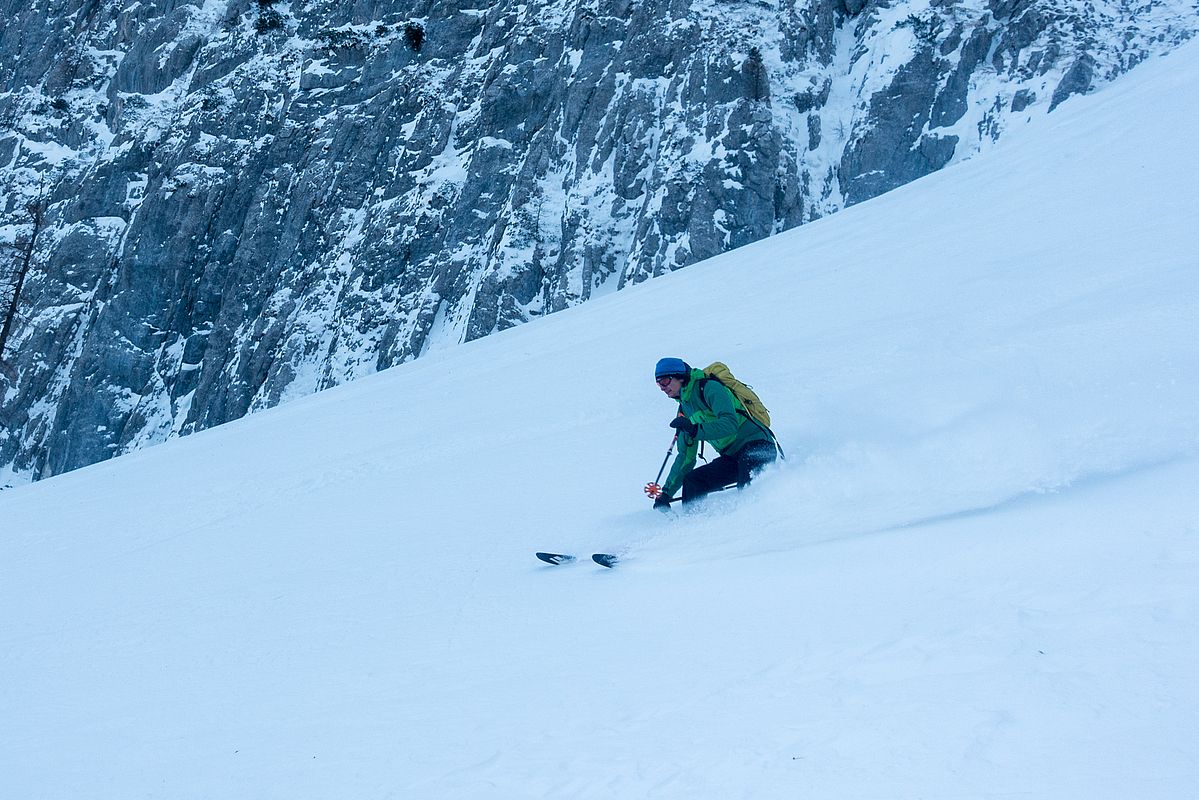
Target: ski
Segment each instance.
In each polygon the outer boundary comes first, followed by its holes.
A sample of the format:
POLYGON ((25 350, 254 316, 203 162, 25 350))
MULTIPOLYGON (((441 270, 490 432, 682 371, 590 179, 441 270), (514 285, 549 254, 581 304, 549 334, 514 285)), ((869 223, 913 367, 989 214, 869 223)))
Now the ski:
POLYGON ((575 561, 574 555, 543 552, 534 553, 537 558, 546 563, 553 565, 559 565, 575 561))
MULTIPOLYGON (((575 556, 567 554, 544 552, 536 552, 535 555, 539 560, 551 565, 561 565, 571 563, 577 560, 575 556)), ((614 554, 597 553, 590 556, 596 564, 611 569, 620 561, 619 556, 614 554)))

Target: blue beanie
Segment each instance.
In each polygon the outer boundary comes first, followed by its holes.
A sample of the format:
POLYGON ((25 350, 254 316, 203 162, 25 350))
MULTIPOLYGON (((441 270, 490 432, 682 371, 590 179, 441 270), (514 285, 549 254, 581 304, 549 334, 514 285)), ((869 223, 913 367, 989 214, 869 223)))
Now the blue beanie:
POLYGON ((680 377, 685 378, 689 376, 691 371, 691 367, 681 359, 670 357, 659 359, 655 367, 655 379, 666 377, 680 377))

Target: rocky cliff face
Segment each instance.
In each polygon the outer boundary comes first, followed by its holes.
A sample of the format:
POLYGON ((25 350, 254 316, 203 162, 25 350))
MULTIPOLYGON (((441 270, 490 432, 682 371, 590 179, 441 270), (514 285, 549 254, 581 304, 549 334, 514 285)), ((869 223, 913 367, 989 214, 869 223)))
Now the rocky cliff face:
POLYGON ((917 0, 891 3, 862 0, 719 2, 715 0, 528 0, 522 2, 354 0, 0 0, 0 241, 29 239, 28 203, 41 202, 46 211, 7 357, 16 380, 0 377, 0 462, 22 477, 44 477, 199 429, 508 327, 835 212, 985 149, 1006 132, 1188 38, 1199 26, 1199 12, 1190 0, 917 0))

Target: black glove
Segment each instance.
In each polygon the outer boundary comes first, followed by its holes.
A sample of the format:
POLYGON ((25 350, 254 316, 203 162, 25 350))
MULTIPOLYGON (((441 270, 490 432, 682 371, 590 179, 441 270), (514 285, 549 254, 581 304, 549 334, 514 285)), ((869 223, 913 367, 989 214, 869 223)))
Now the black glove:
POLYGON ((668 512, 670 509, 670 499, 663 495, 658 497, 653 504, 654 509, 664 512, 668 512))
POLYGON ((677 416, 670 424, 671 427, 681 432, 685 433, 694 438, 698 432, 699 426, 684 416, 677 416))

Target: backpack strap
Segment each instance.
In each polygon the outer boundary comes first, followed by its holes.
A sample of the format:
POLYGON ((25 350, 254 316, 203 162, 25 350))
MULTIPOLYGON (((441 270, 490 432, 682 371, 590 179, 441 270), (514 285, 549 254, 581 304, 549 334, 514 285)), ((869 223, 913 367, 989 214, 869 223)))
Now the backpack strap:
MULTIPOLYGON (((702 439, 698 439, 699 447, 698 445, 697 457, 706 463, 708 460, 705 455, 705 446, 706 442, 702 439)), ((678 416, 682 417, 685 416, 680 408, 678 416)), ((702 387, 700 387, 701 397, 702 400, 702 387)))

